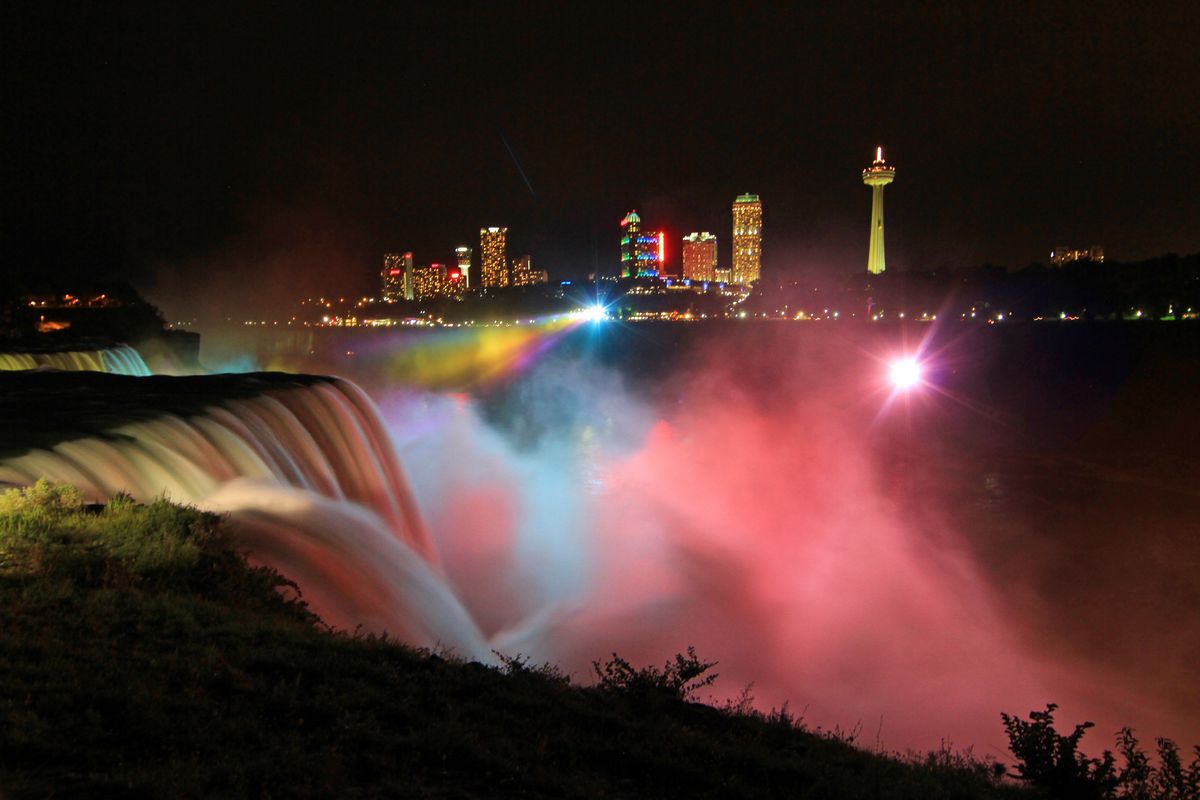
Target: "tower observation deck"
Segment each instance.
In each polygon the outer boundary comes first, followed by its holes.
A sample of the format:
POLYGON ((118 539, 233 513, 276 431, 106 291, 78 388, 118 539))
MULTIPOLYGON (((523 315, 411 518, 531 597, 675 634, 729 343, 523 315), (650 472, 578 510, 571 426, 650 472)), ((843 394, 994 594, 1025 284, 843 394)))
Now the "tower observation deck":
POLYGON ((882 274, 885 269, 884 242, 884 211, 883 188, 894 180, 895 168, 884 161, 882 147, 878 147, 875 160, 862 174, 864 184, 872 187, 872 205, 871 228, 867 271, 872 274, 882 274))

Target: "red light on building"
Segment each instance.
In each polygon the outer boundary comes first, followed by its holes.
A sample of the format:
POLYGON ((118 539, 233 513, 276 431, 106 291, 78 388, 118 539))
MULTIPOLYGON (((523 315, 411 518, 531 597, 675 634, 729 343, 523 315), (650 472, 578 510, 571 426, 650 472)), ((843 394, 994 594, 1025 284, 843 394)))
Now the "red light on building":
POLYGON ((658 237, 658 259, 660 272, 665 262, 665 232, 659 230, 658 237))
POLYGON ((393 268, 388 271, 389 276, 395 276, 401 274, 401 270, 393 268))

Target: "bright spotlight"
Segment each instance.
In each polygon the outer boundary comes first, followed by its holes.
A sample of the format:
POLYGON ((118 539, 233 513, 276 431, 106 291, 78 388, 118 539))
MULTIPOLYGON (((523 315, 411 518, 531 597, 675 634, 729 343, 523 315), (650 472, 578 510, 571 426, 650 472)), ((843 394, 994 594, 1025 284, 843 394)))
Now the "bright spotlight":
POLYGON ((597 304, 589 307, 582 310, 583 316, 590 321, 600 321, 607 318, 607 313, 605 308, 601 305, 597 304))
POLYGON ((910 389, 921 383, 922 379, 922 367, 914 358, 903 358, 892 361, 889 368, 889 378, 896 389, 903 391, 910 389))

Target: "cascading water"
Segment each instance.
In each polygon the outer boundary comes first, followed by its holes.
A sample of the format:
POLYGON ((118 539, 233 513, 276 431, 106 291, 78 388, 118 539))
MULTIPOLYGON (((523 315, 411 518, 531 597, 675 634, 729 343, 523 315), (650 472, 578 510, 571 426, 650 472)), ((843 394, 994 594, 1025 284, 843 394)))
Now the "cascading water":
POLYGON ((158 414, 0 460, 0 483, 29 484, 39 478, 76 485, 94 502, 124 491, 142 502, 161 496, 227 514, 252 557, 277 568, 300 584, 305 600, 331 625, 388 633, 418 645, 446 647, 465 657, 491 662, 491 647, 447 585, 403 472, 373 404, 357 386, 331 378, 219 403, 190 415, 158 414))
MULTIPOLYGON (((1173 717, 1150 691, 1139 692, 1099 671, 1060 667, 1024 646, 956 536, 929 509, 913 521, 882 490, 854 435, 854 420, 826 397, 791 391, 785 414, 719 395, 664 418, 618 391, 566 369, 552 373, 572 398, 590 398, 577 411, 579 439, 550 437, 532 453, 513 450, 465 397, 404 392, 381 395, 389 427, 363 392, 345 381, 279 374, 137 378, 52 372, 0 375, 0 482, 26 485, 39 477, 78 485, 97 502, 121 490, 145 502, 161 495, 227 514, 249 554, 295 580, 310 604, 331 625, 389 633, 412 644, 446 647, 467 658, 491 663, 492 649, 554 662, 576 676, 587 676, 590 660, 615 651, 639 664, 652 663, 691 644, 721 663, 722 686, 731 693, 753 681, 760 703, 805 705, 816 724, 878 723, 890 745, 934 746, 941 737, 1003 751, 997 713, 1035 708, 1051 700, 1110 731, 1127 722, 1187 739, 1189 711, 1173 717), (390 437, 397 437, 437 541, 430 541, 390 437), (913 533, 927 519, 929 535, 913 533)), ((553 419, 553 411, 538 405, 530 414, 553 419)), ((539 400, 557 394, 539 385, 539 400)))
POLYGON ((101 349, 53 352, 26 352, 12 353, 0 352, 0 371, 14 371, 47 368, 69 371, 92 371, 131 376, 149 376, 151 372, 135 348, 122 344, 114 347, 101 349))
POLYGON ((136 376, 149 376, 151 372, 137 349, 124 344, 111 348, 104 349, 101 353, 106 372, 113 374, 136 376))

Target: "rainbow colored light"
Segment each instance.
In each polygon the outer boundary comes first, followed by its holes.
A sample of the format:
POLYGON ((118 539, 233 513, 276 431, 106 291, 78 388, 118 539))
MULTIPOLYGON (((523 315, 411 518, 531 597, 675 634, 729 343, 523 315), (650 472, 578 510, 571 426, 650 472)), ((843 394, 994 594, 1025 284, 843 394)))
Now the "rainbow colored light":
POLYGON ((384 370, 388 378, 404 383, 432 389, 454 389, 487 384, 514 374, 532 364, 538 357, 547 352, 568 332, 585 323, 607 319, 606 309, 598 305, 580 309, 572 313, 516 324, 476 325, 424 333, 388 354, 384 370))

